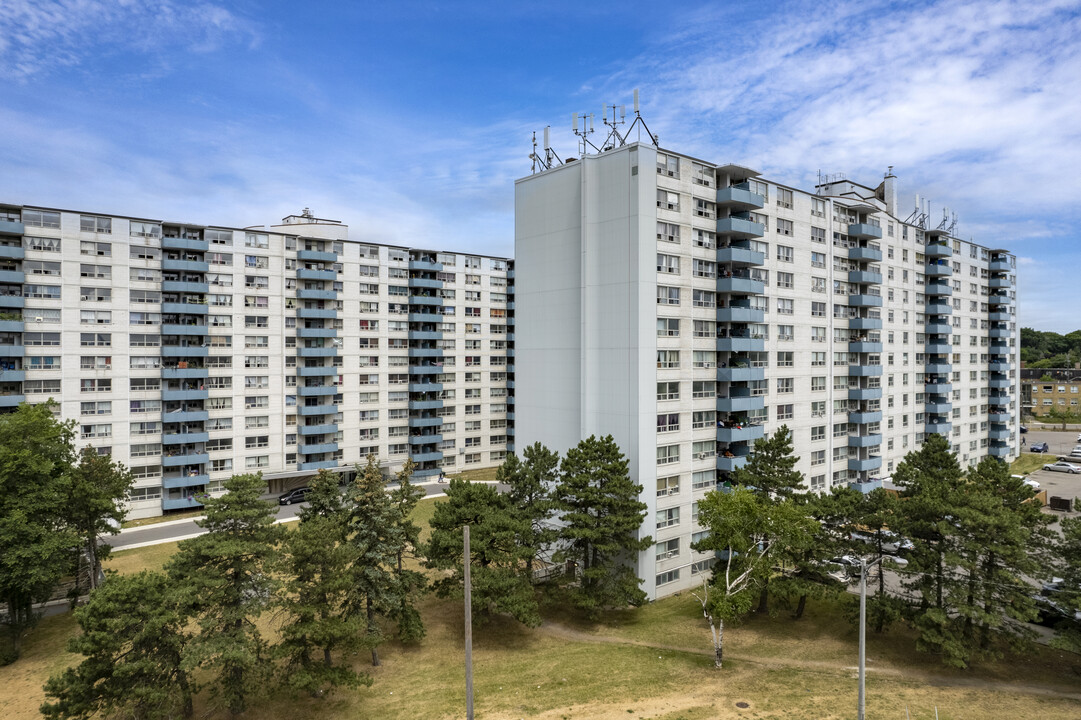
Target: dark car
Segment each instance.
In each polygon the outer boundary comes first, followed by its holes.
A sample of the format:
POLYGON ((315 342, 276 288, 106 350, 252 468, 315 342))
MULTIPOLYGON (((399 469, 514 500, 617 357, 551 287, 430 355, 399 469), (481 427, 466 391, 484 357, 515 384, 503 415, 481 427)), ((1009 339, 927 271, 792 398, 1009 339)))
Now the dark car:
POLYGON ((289 491, 279 496, 278 500, 280 505, 288 505, 305 501, 307 495, 310 490, 310 487, 300 487, 289 491))
POLYGON ((1020 434, 1024 434, 1028 432, 1028 428, 1027 427, 1023 425, 1019 427, 1020 434))
POLYGON ((1044 442, 1042 443, 1035 443, 1030 446, 1030 452, 1037 453, 1043 453, 1048 451, 1049 449, 1048 443, 1044 442))

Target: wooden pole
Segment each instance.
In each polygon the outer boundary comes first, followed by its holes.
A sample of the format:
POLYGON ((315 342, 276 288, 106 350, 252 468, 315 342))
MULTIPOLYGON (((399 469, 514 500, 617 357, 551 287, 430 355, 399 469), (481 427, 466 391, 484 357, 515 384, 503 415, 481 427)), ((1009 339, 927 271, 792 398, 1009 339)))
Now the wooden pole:
POLYGON ((463 561, 464 571, 464 608, 466 684, 466 720, 474 720, 473 694, 472 659, 471 601, 471 565, 470 532, 469 525, 463 526, 464 549, 463 561))

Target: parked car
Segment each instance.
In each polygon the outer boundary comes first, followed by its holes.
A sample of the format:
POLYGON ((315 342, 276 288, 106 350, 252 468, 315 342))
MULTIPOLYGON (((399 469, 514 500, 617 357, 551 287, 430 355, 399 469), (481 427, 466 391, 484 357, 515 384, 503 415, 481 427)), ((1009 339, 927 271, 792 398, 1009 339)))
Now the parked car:
POLYGON ((828 565, 832 568, 826 573, 832 578, 839 582, 848 583, 850 579, 859 575, 860 561, 858 557, 850 555, 844 555, 836 557, 830 559, 828 565))
POLYGON ((1027 427, 1022 425, 1019 428, 1021 434, 1024 434, 1028 432, 1028 428, 1027 427))
POLYGON ((309 487, 299 487, 291 490, 279 496, 278 500, 280 505, 289 505, 295 503, 304 502, 310 489, 309 487))
POLYGON ((1081 473, 1081 465, 1074 464, 1060 461, 1052 464, 1044 465, 1043 469, 1048 471, 1065 472, 1073 474, 1081 473))
MULTIPOLYGON (((882 530, 882 552, 889 554, 895 554, 902 550, 911 550, 915 547, 911 541, 889 530, 882 530)), ((873 531, 866 532, 862 531, 853 531, 850 535, 851 539, 869 544, 875 544, 875 535, 873 531)))
POLYGON ((1041 453, 1048 452, 1049 448, 1048 443, 1045 442, 1041 443, 1036 443, 1032 444, 1030 448, 1030 452, 1037 453, 1041 453))

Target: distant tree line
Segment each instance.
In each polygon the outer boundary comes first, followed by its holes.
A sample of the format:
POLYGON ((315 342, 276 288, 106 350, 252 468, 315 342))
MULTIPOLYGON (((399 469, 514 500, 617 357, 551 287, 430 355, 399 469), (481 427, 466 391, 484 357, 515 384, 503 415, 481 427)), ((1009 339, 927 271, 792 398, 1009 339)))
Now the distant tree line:
POLYGON ((1072 368, 1077 363, 1081 362, 1081 329, 1064 335, 1049 331, 1038 331, 1031 328, 1021 328, 1020 337, 1020 359, 1030 368, 1040 369, 1047 368, 1072 368))

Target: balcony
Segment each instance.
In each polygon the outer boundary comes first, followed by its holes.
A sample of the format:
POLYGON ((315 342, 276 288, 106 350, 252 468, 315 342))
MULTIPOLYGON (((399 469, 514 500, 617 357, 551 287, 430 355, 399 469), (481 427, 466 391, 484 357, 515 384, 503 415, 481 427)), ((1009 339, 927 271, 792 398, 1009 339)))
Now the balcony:
POLYGON ((167 280, 162 282, 161 287, 162 291, 168 293, 174 292, 176 293, 205 294, 209 292, 209 283, 200 281, 196 282, 192 281, 167 280))
POLYGON ((1008 277, 991 277, 988 282, 989 287, 993 289, 1007 289, 1013 286, 1013 284, 1008 277))
POLYGON ((443 281, 434 278, 414 277, 410 277, 408 280, 408 287, 413 288, 436 289, 436 290, 441 289, 444 285, 443 281))
POLYGON ((442 460, 444 454, 440 451, 434 451, 436 452, 412 453, 409 457, 416 463, 438 461, 442 460))
POLYGON ((162 401, 173 402, 179 402, 197 400, 206 400, 209 392, 205 389, 200 389, 197 387, 185 389, 173 389, 163 388, 161 392, 162 401))
POLYGON ((410 400, 408 403, 409 410, 425 410, 442 409, 444 401, 441 399, 427 399, 425 400, 410 400))
POLYGON ((172 345, 163 341, 161 352, 162 357, 175 357, 184 358, 197 357, 204 358, 209 355, 208 348, 200 344, 196 345, 189 345, 177 344, 174 340, 172 345))
POLYGON ((0 383, 6 383, 23 382, 25 379, 25 370, 16 370, 0 370, 0 383))
POLYGON ((209 271, 209 263, 201 260, 193 260, 171 259, 166 257, 161 260, 162 271, 169 271, 199 273, 205 273, 209 271))
POLYGON ((988 317, 991 322, 1007 322, 1011 320, 1011 314, 1007 311, 994 311, 989 313, 988 317))
POLYGON ((934 415, 945 415, 951 412, 952 408, 952 404, 949 402, 938 402, 929 400, 925 403, 924 408, 926 413, 934 415))
POLYGON ((205 252, 209 251, 209 241, 204 239, 197 239, 178 237, 170 237, 166 236, 161 238, 161 245, 164 250, 191 251, 198 252, 205 252))
POLYGON ((928 258, 935 258, 935 259, 952 257, 952 249, 948 244, 940 242, 931 242, 926 245, 924 253, 928 258))
POLYGON ((851 435, 848 437, 849 441, 849 447, 855 447, 859 448, 868 447, 880 446, 882 442, 882 434, 867 434, 865 435, 851 435))
POLYGON ((925 293, 928 297, 933 296, 951 296, 953 291, 951 287, 948 284, 940 282, 932 282, 925 285, 925 293))
POLYGON ((762 281, 753 279, 748 277, 724 277, 717 280, 717 291, 720 293, 731 294, 754 295, 761 295, 764 291, 764 284, 762 281))
POLYGON ((1001 458, 1007 457, 1011 454, 1011 450, 1008 445, 1002 444, 1004 445, 992 445, 989 449, 989 455, 1001 458))
POLYGON ((764 425, 744 425, 740 428, 732 427, 717 427, 717 441, 723 443, 729 443, 748 442, 764 437, 764 425))
POLYGON ((927 342, 924 347, 925 352, 930 355, 947 355, 951 353, 953 346, 948 343, 934 342, 927 342))
POLYGON ((25 305, 25 300, 22 296, 16 295, 0 295, 0 308, 23 308, 25 305))
POLYGON ((882 251, 878 248, 863 246, 853 246, 848 249, 848 258, 851 260, 871 262, 879 262, 883 259, 882 251))
POLYGON ((298 394, 302 397, 317 397, 338 394, 342 389, 333 385, 324 385, 322 386, 302 386, 298 388, 298 394))
POLYGON ((296 312, 299 319, 336 319, 338 314, 336 309, 314 308, 309 308, 299 307, 296 312))
POLYGON ((337 298, 337 293, 335 290, 317 289, 299 289, 297 294, 299 300, 333 300, 337 298))
POLYGON ((318 443, 299 445, 299 452, 308 455, 324 453, 332 453, 337 451, 339 447, 338 443, 334 442, 327 443, 318 443))
POLYGON ((162 462, 162 467, 173 467, 189 465, 201 465, 208 462, 208 454, 204 451, 190 451, 183 454, 163 455, 162 462))
POLYGON ((161 309, 163 313, 182 315, 196 315, 200 316, 209 314, 209 306, 205 303, 171 302, 162 302, 161 309))
POLYGON ((988 418, 991 423, 1008 424, 1011 420, 1011 414, 1007 412, 990 412, 988 418))
POLYGON ((25 329, 25 323, 21 320, 0 320, 0 332, 11 333, 22 333, 25 329))
POLYGON ((443 335, 441 331, 429 330, 414 330, 409 331, 407 336, 409 340, 439 340, 443 338, 443 335))
POLYGON ((208 326, 204 324, 190 324, 168 323, 161 324, 161 331, 162 335, 205 336, 209 334, 208 326))
POLYGON ((1007 355, 1011 354, 1011 350, 1008 345, 1002 344, 991 344, 989 351, 990 355, 997 356, 1007 355))
POLYGON ((1010 370, 1010 365, 1008 361, 999 360, 1001 361, 993 361, 989 363, 988 367, 991 372, 996 373, 1006 373, 1010 370))
POLYGON ((929 361, 924 367, 925 373, 935 375, 947 375, 951 373, 953 367, 949 363, 934 361, 929 361))
POLYGON ((204 422, 209 419, 209 414, 207 410, 197 409, 199 410, 175 410, 163 412, 161 418, 164 423, 199 422, 204 422))
POLYGON ((1006 405, 1012 400, 1011 393, 999 390, 995 391, 991 391, 988 397, 988 403, 995 405, 1006 405))
POLYGON ((848 283, 859 284, 882 284, 882 277, 881 273, 859 270, 849 271, 848 278, 848 283))
POLYGON ((863 239, 882 239, 882 230, 880 226, 868 223, 850 223, 848 227, 847 233, 850 238, 863 239))
POLYGON ((337 330, 333 328, 299 327, 297 329, 297 336, 300 338, 333 338, 337 337, 337 330))
POLYGON ((408 315, 408 321, 414 323, 441 323, 447 318, 439 313, 426 312, 410 312, 408 315))
POLYGON ((1007 389, 1012 386, 1013 381, 1008 378, 996 379, 988 380, 988 387, 992 389, 1007 389))
POLYGON ((717 411, 724 413, 739 412, 747 412, 753 410, 759 410, 765 408, 765 400, 764 396, 734 396, 726 398, 717 398, 717 411))
POLYGON ((410 259, 408 266, 409 270, 425 271, 438 272, 443 270, 444 266, 440 263, 428 260, 410 259))
POLYGON ((413 428, 432 427, 438 427, 442 425, 443 421, 442 417, 409 417, 409 427, 413 428))
POLYGON ((866 472, 879 469, 882 465, 881 456, 873 456, 864 459, 854 458, 849 458, 847 463, 849 471, 866 472))
POLYGON ((992 440, 1007 440, 1011 438, 1013 434, 1012 430, 1004 428, 998 429, 991 428, 987 436, 992 440))
POLYGON ((168 445, 204 443, 209 440, 209 433, 205 432, 189 432, 187 433, 163 433, 162 438, 162 445, 168 445))
POLYGON ((209 370, 206 368, 162 368, 161 377, 166 380, 186 380, 190 379, 199 380, 205 380, 209 375, 209 370))
POLYGON ((445 368, 441 365, 429 364, 427 365, 412 365, 408 367, 409 375, 425 375, 442 374, 445 368))
POLYGON ((1012 269, 1008 260, 1004 259, 992 259, 989 264, 989 269, 991 273, 1009 273, 1012 269))
POLYGON ((930 421, 925 424, 925 432, 928 434, 938 434, 944 436, 948 436, 951 430, 951 423, 946 421, 930 421))
POLYGON ((409 295, 409 305, 430 306, 438 307, 443 305, 443 298, 429 295, 409 295))
POLYGON ((321 281, 328 282, 336 280, 338 276, 336 271, 329 269, 318 269, 298 268, 297 273, 298 280, 315 281, 321 281))
POLYGON ((1006 338, 1010 337, 1011 331, 1007 328, 993 327, 989 329, 989 337, 994 338, 1006 338))
POLYGON ((195 474, 190 473, 175 475, 164 475, 162 485, 164 489, 188 488, 192 488, 204 486, 209 482, 209 476, 205 471, 201 472, 196 471, 195 474))
POLYGON ((720 322, 747 323, 762 323, 765 319, 765 311, 760 309, 747 307, 730 306, 717 309, 716 319, 720 322))
POLYGON ((924 391, 929 394, 942 395, 949 394, 952 390, 952 383, 926 383, 924 386, 924 391))
POLYGON ((1008 295, 1004 293, 994 293, 988 296, 988 305, 1007 305, 1010 301, 1008 295))
POLYGON ((848 422, 856 424, 865 424, 877 422, 881 422, 882 418, 882 411, 854 411, 848 413, 848 422))
POLYGON ((728 208, 740 211, 763 208, 765 203, 764 197, 738 185, 718 189, 716 203, 720 207, 728 208))
POLYGON ((297 347, 298 356, 307 358, 324 357, 333 357, 337 355, 338 347, 333 345, 326 347, 297 347))
POLYGON ((23 235, 24 233, 25 227, 23 222, 7 219, 0 219, 0 234, 7 235, 23 235))
POLYGON ((16 407, 26 399, 24 394, 12 393, 10 394, 0 394, 0 407, 7 408, 16 407))
POLYGON ((322 469, 338 468, 338 461, 334 460, 320 460, 318 461, 306 462, 298 464, 298 470, 307 472, 316 471, 322 469))
POLYGON ((882 399, 882 387, 856 388, 849 387, 848 390, 848 399, 861 401, 882 399))
POLYGON ((716 465, 719 470, 727 472, 731 472, 747 464, 748 459, 747 455, 733 455, 733 457, 724 457, 723 455, 716 458, 716 465))
MULTIPOLYGON (((25 250, 20 246, 4 245, 0 244, 0 258, 15 260, 21 260, 25 258, 25 250)), ((0 221, 1 224, 5 221, 0 221)))
POLYGON ((444 357, 445 351, 441 348, 433 348, 411 347, 408 350, 409 357, 441 358, 444 357))
POLYGON ((309 405, 302 405, 297 407, 298 414, 305 417, 314 416, 320 416, 338 413, 338 406, 328 403, 327 404, 309 405))
POLYGON ((723 352, 731 352, 735 353, 752 352, 760 352, 765 350, 765 343, 764 339, 744 337, 717 338, 716 350, 723 352))
POLYGON ((928 322, 925 324, 924 331, 929 335, 947 335, 951 334, 952 330, 951 326, 947 323, 941 322, 928 322))
POLYGON ((299 425, 298 430, 300 435, 304 436, 319 435, 323 435, 337 432, 339 426, 335 423, 321 423, 323 424, 303 425, 299 425))
POLYGON ((848 296, 848 305, 851 307, 882 307, 883 301, 881 295, 865 294, 854 294, 848 296))
POLYGON ((417 378, 417 382, 408 383, 408 391, 412 393, 422 393, 439 392, 443 389, 443 385, 441 383, 431 382, 424 382, 425 378, 421 377, 422 378, 417 378))
POLYGON ((925 268, 925 275, 928 277, 939 278, 943 278, 952 276, 952 268, 943 261, 943 264, 928 264, 925 268))
POLYGON ((431 433, 427 434, 417 434, 409 436, 409 443, 412 445, 429 445, 441 443, 443 439, 443 435, 436 433, 431 433))
POLYGON ((720 263, 730 263, 736 265, 754 266, 763 265, 765 261, 765 254, 746 248, 730 246, 726 248, 719 248, 717 251, 717 261, 720 263))
POLYGON ((848 375, 851 377, 870 377, 881 376, 883 373, 883 369, 882 365, 869 365, 850 365, 848 368, 848 375))
POLYGON ((881 318, 859 317, 849 319, 848 324, 849 329, 856 330, 877 330, 882 328, 883 324, 881 318))
POLYGON ((339 260, 338 256, 332 252, 309 250, 297 250, 297 259, 301 262, 328 262, 333 263, 339 260))
POLYGON ((750 381, 763 380, 765 376, 765 369, 761 367, 724 367, 717 370, 717 380, 724 382, 746 382, 750 381))
POLYGON ((883 345, 881 342, 867 341, 861 341, 850 342, 848 346, 848 351, 855 353, 880 353, 883 349, 883 345))
MULTIPOLYGON (((163 497, 161 504, 162 510, 173 510, 196 509, 204 507, 201 503, 193 498, 169 498, 163 497)), ((202 484, 209 482, 209 476, 200 476, 205 478, 202 484)))
POLYGON ((735 238, 746 239, 762 237, 765 231, 764 225, 747 219, 736 217, 728 217, 717 219, 717 235, 727 235, 735 238))
POLYGON ((332 376, 341 373, 343 369, 327 366, 320 367, 302 367, 298 368, 298 374, 302 377, 321 377, 332 376))
POLYGON ((939 315, 939 316, 952 314, 952 306, 947 302, 928 302, 925 309, 928 316, 939 315))
POLYGON ((21 284, 25 282, 25 274, 23 271, 7 270, 0 270, 0 283, 4 283, 21 284))

